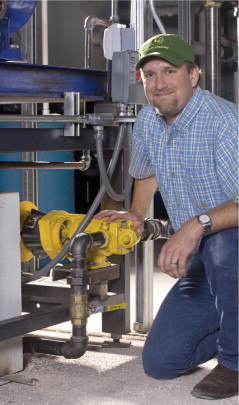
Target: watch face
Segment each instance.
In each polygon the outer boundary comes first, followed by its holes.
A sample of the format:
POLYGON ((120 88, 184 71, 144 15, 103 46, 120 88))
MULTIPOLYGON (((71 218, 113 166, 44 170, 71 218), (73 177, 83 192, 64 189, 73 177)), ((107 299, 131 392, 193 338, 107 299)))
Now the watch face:
POLYGON ((211 218, 206 214, 202 214, 198 216, 198 219, 201 225, 203 226, 204 230, 203 236, 206 236, 210 234, 211 232, 211 218))
POLYGON ((204 223, 210 222, 210 217, 208 215, 204 214, 203 214, 199 216, 200 221, 204 223))

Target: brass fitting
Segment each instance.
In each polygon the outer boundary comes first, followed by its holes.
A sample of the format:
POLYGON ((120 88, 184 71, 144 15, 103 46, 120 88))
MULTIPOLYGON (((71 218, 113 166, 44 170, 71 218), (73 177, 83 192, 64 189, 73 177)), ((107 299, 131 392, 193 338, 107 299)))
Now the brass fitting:
POLYGON ((221 7, 221 3, 220 1, 206 0, 204 3, 204 7, 219 7, 217 8, 221 7))
POLYGON ((73 325, 79 325, 86 324, 87 322, 87 318, 89 317, 88 302, 87 295, 77 296, 79 295, 71 295, 71 300, 70 311, 71 321, 73 325))

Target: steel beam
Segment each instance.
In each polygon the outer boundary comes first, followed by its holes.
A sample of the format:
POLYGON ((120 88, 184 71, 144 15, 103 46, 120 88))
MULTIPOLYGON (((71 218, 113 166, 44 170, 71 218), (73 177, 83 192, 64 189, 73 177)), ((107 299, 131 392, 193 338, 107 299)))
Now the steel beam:
POLYGON ((1 321, 0 324, 0 341, 8 339, 14 337, 23 335, 29 332, 51 326, 60 323, 64 322, 69 320, 69 310, 68 305, 55 305, 54 307, 50 306, 50 308, 46 310, 38 311, 32 314, 27 314, 1 321))
MULTIPOLYGON (((93 128, 82 128, 80 137, 64 137, 64 129, 58 128, 52 128, 18 129, 2 128, 0 131, 0 152, 13 152, 36 151, 50 151, 79 150, 88 149, 95 150, 96 146, 93 128)), ((115 131, 106 131, 104 136, 103 145, 104 148, 114 149, 116 133, 115 131)))
POLYGON ((81 99, 85 100, 104 99, 107 93, 107 71, 74 68, 45 65, 37 65, 24 63, 4 62, 0 62, 0 75, 1 79, 0 84, 0 96, 6 96, 10 94, 25 96, 29 95, 32 97, 36 96, 49 97, 60 97, 66 92, 79 92, 81 95, 81 99))

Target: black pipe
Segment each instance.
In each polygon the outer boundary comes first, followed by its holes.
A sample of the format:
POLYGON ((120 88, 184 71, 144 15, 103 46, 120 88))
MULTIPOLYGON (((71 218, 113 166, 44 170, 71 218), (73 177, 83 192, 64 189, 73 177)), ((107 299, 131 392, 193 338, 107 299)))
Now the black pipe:
POLYGON ((88 337, 86 331, 86 326, 88 314, 87 312, 88 308, 87 286, 89 282, 86 265, 87 250, 93 246, 102 246, 105 242, 105 235, 101 232, 91 234, 87 233, 81 233, 76 237, 71 246, 72 264, 71 275, 67 278, 68 282, 71 286, 71 307, 70 307, 72 326, 72 334, 71 339, 62 346, 61 351, 62 355, 66 358, 78 358, 84 355, 88 346, 88 337))
POLYGON ((152 219, 146 218, 144 221, 144 228, 143 232, 141 236, 141 241, 155 240, 158 239, 167 239, 172 236, 174 232, 171 224, 169 220, 152 219))
POLYGON ((82 357, 85 353, 88 347, 88 337, 86 333, 86 325, 80 325, 73 327, 73 333, 71 339, 67 342, 61 347, 61 353, 65 358, 70 359, 76 359, 82 357))

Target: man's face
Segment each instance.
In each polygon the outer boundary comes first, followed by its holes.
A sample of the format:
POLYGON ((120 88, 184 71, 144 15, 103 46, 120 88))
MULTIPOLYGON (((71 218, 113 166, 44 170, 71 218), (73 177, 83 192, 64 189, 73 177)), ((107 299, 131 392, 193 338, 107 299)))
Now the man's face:
POLYGON ((165 117, 169 125, 175 120, 187 104, 190 99, 197 84, 199 76, 199 69, 196 65, 189 73, 184 62, 181 66, 175 66, 162 59, 152 59, 145 63, 141 71, 144 88, 146 96, 150 104, 157 108, 158 112, 165 117))

